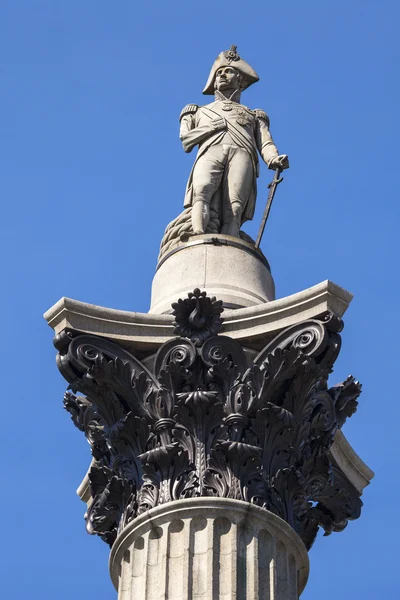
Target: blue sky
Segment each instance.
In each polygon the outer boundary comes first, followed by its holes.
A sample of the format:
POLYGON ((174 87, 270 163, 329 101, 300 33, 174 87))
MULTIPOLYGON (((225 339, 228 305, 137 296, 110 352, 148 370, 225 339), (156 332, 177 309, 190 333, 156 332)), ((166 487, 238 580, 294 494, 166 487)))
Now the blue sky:
MULTIPOLYGON (((108 577, 106 544, 84 532, 84 506, 74 493, 89 463, 89 449, 82 435, 74 428, 61 405, 65 384, 56 368, 52 334, 41 315, 62 296, 110 307, 147 312, 159 243, 166 225, 181 211, 185 186, 194 155, 185 155, 178 139, 178 116, 184 104, 205 102, 201 93, 214 57, 233 43, 262 79, 243 94, 243 103, 253 108, 263 108, 270 115, 272 132, 280 150, 290 155, 291 167, 278 191, 262 244, 272 268, 279 298, 329 279, 356 294, 346 317, 342 352, 330 381, 335 384, 352 372, 364 385, 358 412, 345 426, 345 435, 377 475, 365 494, 363 515, 342 533, 318 538, 311 552, 311 576, 303 600, 393 600, 400 595, 398 572, 399 421, 397 376, 398 372, 399 222, 399 41, 400 4, 395 0, 304 0, 203 3, 84 0, 4 0, 0 5, 1 127, 0 157, 2 289, 2 407, 3 483, 0 499, 3 539, 0 555, 1 588, 5 599, 105 600, 116 596, 108 577)), ((271 174, 263 168, 255 220, 244 227, 249 234, 256 235, 271 174)))

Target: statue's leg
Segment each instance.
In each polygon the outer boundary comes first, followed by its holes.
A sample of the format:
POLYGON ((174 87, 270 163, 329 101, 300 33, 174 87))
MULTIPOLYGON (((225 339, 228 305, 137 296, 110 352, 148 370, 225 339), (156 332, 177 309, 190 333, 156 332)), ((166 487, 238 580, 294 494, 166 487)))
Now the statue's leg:
POLYGON ((221 183, 224 167, 225 158, 222 146, 212 146, 197 160, 192 177, 193 198, 192 219, 192 226, 195 234, 201 234, 206 232, 210 217, 210 204, 211 200, 221 183))
POLYGON ((254 181, 254 169, 251 157, 247 151, 241 148, 232 148, 226 167, 224 175, 223 190, 222 211, 223 223, 221 232, 235 237, 239 237, 239 232, 242 221, 242 215, 254 181))

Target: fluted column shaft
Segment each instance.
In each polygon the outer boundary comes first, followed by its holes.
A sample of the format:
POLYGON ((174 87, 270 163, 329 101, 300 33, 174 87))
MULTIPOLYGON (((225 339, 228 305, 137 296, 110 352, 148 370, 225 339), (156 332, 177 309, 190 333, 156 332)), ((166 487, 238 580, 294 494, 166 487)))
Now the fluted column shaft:
POLYGON ((153 600, 157 599, 180 600, 297 600, 307 581, 309 565, 307 552, 302 541, 286 522, 268 511, 241 501, 226 499, 202 497, 176 501, 155 508, 142 515, 129 524, 117 538, 112 548, 110 559, 111 576, 118 593, 119 600, 153 600))

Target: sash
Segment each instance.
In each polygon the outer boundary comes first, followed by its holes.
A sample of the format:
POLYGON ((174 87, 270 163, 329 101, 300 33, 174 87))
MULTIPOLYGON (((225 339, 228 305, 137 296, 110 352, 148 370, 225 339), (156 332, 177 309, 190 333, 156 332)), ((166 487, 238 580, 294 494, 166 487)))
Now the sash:
MULTIPOLYGON (((258 161, 258 157, 257 152, 250 140, 238 129, 231 123, 226 118, 227 128, 228 131, 232 137, 242 148, 246 149, 252 158, 255 167, 257 167, 258 161)), ((222 118, 219 113, 205 106, 203 106, 198 109, 201 111, 212 121, 215 117, 208 114, 211 113, 217 117, 222 118)))

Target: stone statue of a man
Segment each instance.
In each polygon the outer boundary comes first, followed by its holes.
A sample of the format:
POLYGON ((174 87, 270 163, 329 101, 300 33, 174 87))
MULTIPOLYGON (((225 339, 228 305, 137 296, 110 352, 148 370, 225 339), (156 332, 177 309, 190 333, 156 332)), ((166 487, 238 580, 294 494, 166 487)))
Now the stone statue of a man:
POLYGON ((255 71, 236 53, 236 47, 232 46, 230 50, 221 53, 215 61, 202 94, 210 95, 215 94, 215 101, 204 106, 188 105, 183 109, 180 118, 180 136, 185 152, 190 152, 196 146, 200 147, 187 186, 184 207, 192 206, 192 226, 195 234, 205 233, 210 217, 210 205, 219 213, 222 224, 221 233, 238 237, 241 224, 253 218, 256 198, 256 179, 259 169, 258 152, 270 169, 285 169, 289 167, 288 156, 279 154, 269 131, 269 118, 263 110, 251 110, 240 103, 241 92, 259 79, 255 71))

